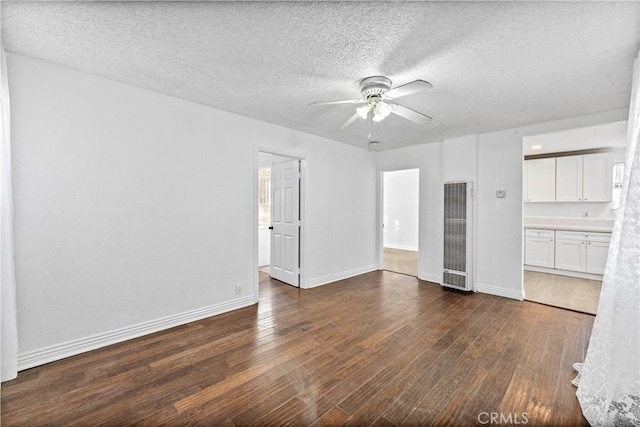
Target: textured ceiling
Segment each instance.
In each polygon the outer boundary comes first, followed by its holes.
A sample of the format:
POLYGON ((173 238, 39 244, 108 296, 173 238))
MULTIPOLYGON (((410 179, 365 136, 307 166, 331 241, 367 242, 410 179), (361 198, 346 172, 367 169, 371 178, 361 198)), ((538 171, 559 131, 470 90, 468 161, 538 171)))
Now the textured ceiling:
POLYGON ((386 149, 627 107, 630 94, 632 63, 638 49, 639 2, 369 2, 42 2, 2 1, 2 37, 8 51, 56 63, 68 67, 280 125, 366 147, 367 123, 361 119, 342 132, 336 130, 354 113, 354 105, 308 106, 313 101, 358 98, 358 79, 372 75, 390 76, 396 86, 419 78, 433 83, 433 90, 400 98, 400 103, 434 117, 429 125, 419 126, 393 115, 373 126, 373 139, 383 141, 375 148, 386 149))

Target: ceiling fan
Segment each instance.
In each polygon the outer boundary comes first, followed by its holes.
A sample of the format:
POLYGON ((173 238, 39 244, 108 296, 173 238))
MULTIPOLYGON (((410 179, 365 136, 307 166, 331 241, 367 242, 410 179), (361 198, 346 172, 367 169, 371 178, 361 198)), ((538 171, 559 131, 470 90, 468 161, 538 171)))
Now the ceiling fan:
POLYGON ((362 79, 359 83, 361 95, 361 99, 330 101, 324 101, 314 102, 308 105, 358 104, 364 104, 356 108, 356 112, 338 130, 343 130, 359 118, 370 119, 377 122, 382 120, 392 113, 418 124, 422 125, 430 123, 432 118, 402 105, 392 102, 388 102, 398 98, 426 90, 433 87, 429 82, 422 80, 415 80, 409 83, 391 89, 392 82, 389 78, 382 76, 373 76, 362 79))

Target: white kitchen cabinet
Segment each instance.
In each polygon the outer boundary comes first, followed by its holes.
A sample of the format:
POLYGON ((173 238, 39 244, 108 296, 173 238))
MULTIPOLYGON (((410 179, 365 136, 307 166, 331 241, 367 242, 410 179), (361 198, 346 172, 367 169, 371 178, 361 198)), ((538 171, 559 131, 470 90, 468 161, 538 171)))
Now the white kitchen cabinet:
POLYGON ((586 272, 594 274, 604 275, 608 254, 610 242, 609 240, 605 241, 587 241, 587 261, 586 272))
POLYGON ((610 233, 593 233, 562 231, 557 231, 555 242, 555 268, 564 270, 589 273, 594 274, 603 274, 607 259, 610 237, 610 233))
POLYGON ((524 175, 523 180, 526 184, 524 200, 527 202, 554 202, 556 199, 556 158, 547 158, 543 159, 525 160, 524 175))
POLYGON ((555 243, 556 247, 556 268, 564 270, 584 272, 586 271, 586 243, 584 239, 563 238, 558 236, 555 243))
POLYGON ((560 202, 573 201, 582 201, 583 195, 583 155, 574 156, 558 157, 556 160, 556 201, 560 202))
POLYGON ((554 268, 555 260, 555 253, 554 236, 555 232, 553 230, 533 229, 525 229, 525 264, 539 267, 554 268))
POLYGON ((609 153, 599 153, 595 154, 584 155, 583 164, 583 201, 594 202, 611 202, 612 186, 611 157, 609 153))
POLYGON ((561 202, 573 202, 577 201, 598 202, 607 202, 611 201, 611 195, 612 179, 610 171, 611 167, 611 158, 609 153, 596 153, 583 155, 559 157, 556 160, 556 201, 561 202))

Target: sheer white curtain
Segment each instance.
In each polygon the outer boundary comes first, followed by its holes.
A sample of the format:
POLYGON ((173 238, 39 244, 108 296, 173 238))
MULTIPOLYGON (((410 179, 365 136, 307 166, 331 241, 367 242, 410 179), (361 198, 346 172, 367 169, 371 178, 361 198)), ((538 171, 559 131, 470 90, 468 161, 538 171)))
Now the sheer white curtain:
POLYGON ((617 212, 606 269, 603 281, 599 304, 585 361, 580 370, 577 394, 584 416, 592 426, 640 426, 640 151, 639 147, 640 129, 640 69, 637 57, 633 74, 633 83, 628 126, 628 144, 620 208, 617 212))
POLYGON ((0 345, 1 382, 17 377, 17 332, 15 286, 13 250, 13 206, 11 172, 10 116, 9 107, 9 95, 6 60, 4 47, 0 46, 1 63, 0 86, 0 106, 1 110, 0 131, 0 285, 1 289, 0 314, 1 337, 0 345))

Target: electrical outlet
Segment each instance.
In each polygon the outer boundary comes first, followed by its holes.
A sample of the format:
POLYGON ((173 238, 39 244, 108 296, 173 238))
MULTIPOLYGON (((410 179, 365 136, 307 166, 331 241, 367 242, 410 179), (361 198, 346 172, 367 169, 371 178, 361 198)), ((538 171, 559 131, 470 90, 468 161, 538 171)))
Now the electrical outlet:
POLYGON ((241 286, 240 284, 236 284, 235 293, 237 294, 241 294, 241 286))
POLYGON ((587 218, 588 216, 589 218, 589 213, 588 211, 584 211, 583 213, 583 217, 587 218))

